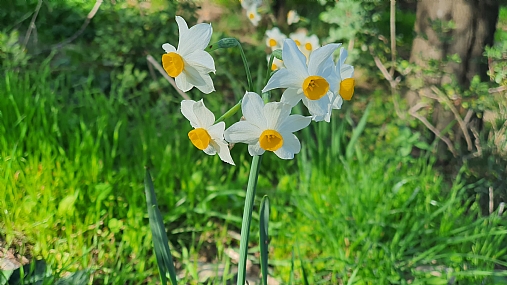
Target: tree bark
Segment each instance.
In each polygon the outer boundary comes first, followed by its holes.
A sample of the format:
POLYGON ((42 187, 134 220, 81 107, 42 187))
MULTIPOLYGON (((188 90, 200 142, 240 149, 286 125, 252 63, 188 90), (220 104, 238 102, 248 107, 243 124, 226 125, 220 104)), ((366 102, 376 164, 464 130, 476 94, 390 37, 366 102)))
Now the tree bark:
MULTIPOLYGON (((408 103, 411 108, 421 101, 421 95, 435 94, 430 89, 432 85, 439 87, 454 80, 463 88, 467 88, 475 75, 480 75, 483 80, 487 80, 487 63, 484 59, 483 54, 485 46, 493 44, 495 30, 499 12, 499 5, 498 0, 419 0, 417 8, 416 21, 414 29, 416 34, 412 47, 410 61, 426 70, 429 60, 446 61, 448 57, 457 54, 461 62, 450 62, 442 66, 443 75, 437 76, 424 75, 423 71, 408 78, 409 82, 414 79, 423 80, 423 87, 416 90, 411 89, 405 95, 408 103)), ((455 115, 447 108, 435 101, 428 111, 433 114, 432 123, 438 131, 442 131, 455 120, 455 115)), ((456 124, 447 135, 455 143, 459 143, 461 129, 456 124)), ((454 105, 461 113, 465 111, 460 106, 460 100, 453 100, 454 105)), ((446 145, 441 145, 438 152, 446 160, 443 150, 447 149, 446 145)))

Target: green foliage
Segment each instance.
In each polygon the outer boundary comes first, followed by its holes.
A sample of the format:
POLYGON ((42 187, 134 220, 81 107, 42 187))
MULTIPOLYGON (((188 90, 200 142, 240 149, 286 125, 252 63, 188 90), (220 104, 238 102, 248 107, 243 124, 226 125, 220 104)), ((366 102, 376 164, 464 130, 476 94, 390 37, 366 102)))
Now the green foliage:
POLYGON ((14 29, 11 33, 4 33, 0 32, 0 65, 4 68, 25 68, 27 65, 30 57, 18 41, 19 33, 14 29))

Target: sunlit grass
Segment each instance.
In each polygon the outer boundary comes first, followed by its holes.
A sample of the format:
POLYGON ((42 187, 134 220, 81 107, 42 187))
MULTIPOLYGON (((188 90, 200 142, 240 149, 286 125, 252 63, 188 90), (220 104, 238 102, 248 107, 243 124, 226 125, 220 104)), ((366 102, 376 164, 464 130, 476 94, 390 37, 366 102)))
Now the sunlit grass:
MULTIPOLYGON (((231 152, 239 166, 231 167, 194 149, 185 136, 191 128, 179 112, 179 99, 152 102, 142 96, 129 96, 117 81, 108 95, 97 92, 87 84, 75 86, 65 76, 51 77, 49 70, 43 66, 39 72, 21 74, 8 71, 0 82, 0 132, 0 237, 23 254, 28 252, 36 258, 44 258, 59 272, 90 268, 94 271, 90 282, 97 284, 158 283, 158 273, 152 246, 143 182, 145 166, 150 166, 159 205, 167 228, 175 261, 186 273, 181 284, 188 284, 197 277, 197 261, 210 247, 218 253, 215 262, 230 265, 231 261, 224 253, 225 248, 238 248, 238 243, 227 231, 239 232, 248 171, 249 157, 244 146, 238 145, 231 152)), ((410 280, 414 284, 443 284, 452 278, 473 284, 501 284, 490 275, 505 275, 501 269, 506 267, 505 249, 506 223, 495 213, 489 217, 482 217, 476 204, 469 202, 463 192, 472 186, 457 180, 449 185, 433 168, 431 155, 416 158, 396 156, 397 151, 371 151, 368 144, 388 148, 390 144, 360 140, 367 116, 353 128, 348 124, 353 120, 343 111, 338 112, 330 124, 318 123, 298 134, 303 144, 303 151, 292 161, 282 161, 267 153, 262 162, 256 206, 265 193, 270 196, 270 272, 285 282, 289 280, 293 249, 296 255, 296 269, 303 260, 310 284, 405 284, 410 280)), ((257 253, 258 222, 254 222, 252 232, 252 252, 257 253)), ((218 106, 221 99, 209 95, 206 99, 218 106)), ((302 283, 301 274, 296 271, 296 284, 302 283)), ((256 208, 253 219, 259 220, 256 208)))

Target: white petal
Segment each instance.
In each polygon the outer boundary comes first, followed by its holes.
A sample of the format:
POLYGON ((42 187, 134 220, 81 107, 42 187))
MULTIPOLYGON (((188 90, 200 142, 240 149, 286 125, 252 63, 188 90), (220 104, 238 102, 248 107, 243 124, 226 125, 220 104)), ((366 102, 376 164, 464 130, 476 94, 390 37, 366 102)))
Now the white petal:
POLYGON ((166 53, 175 52, 176 52, 176 48, 172 45, 168 43, 166 43, 162 45, 162 47, 166 53))
POLYGON ((214 155, 218 152, 216 150, 211 143, 211 141, 207 148, 203 150, 206 154, 210 155, 214 155))
POLYGON ((185 60, 185 63, 190 65, 195 68, 198 72, 203 73, 215 72, 215 65, 214 61, 212 57, 209 53, 202 50, 196 50, 187 56, 185 60))
POLYGON ((187 76, 185 72, 181 72, 175 79, 175 81, 178 88, 184 92, 186 92, 190 90, 195 86, 189 82, 187 78, 187 76))
POLYGON ((218 154, 221 160, 232 165, 236 165, 235 164, 231 156, 229 148, 225 141, 211 141, 210 143, 216 151, 218 154))
POLYGON ((196 102, 193 106, 193 111, 201 127, 207 129, 214 124, 215 118, 214 114, 207 108, 205 106, 202 99, 200 101, 196 102))
POLYGON ((344 65, 342 65, 340 71, 342 80, 348 78, 353 78, 354 76, 354 67, 350 65, 346 64, 344 65))
POLYGON ((258 142, 255 144, 249 145, 248 148, 249 154, 253 156, 258 155, 262 155, 265 151, 264 149, 260 147, 260 143, 258 142))
POLYGON ((225 123, 223 121, 208 127, 207 130, 208 133, 212 139, 218 141, 218 140, 222 140, 224 139, 225 123))
POLYGON ((278 130, 278 126, 290 115, 291 105, 280 102, 272 102, 266 104, 264 108, 264 115, 266 119, 267 123, 266 127, 267 129, 278 130))
POLYGON ((185 118, 187 118, 190 122, 191 126, 194 128, 198 128, 202 127, 194 112, 193 106, 196 104, 196 101, 190 100, 183 100, 181 103, 181 111, 185 118))
POLYGON ((338 63, 340 66, 343 66, 346 59, 348 55, 348 51, 344 48, 341 48, 340 50, 340 54, 339 58, 338 63))
POLYGON ((280 102, 282 102, 290 105, 293 107, 303 98, 305 97, 303 93, 298 93, 298 89, 291 88, 287 88, 282 95, 280 102))
POLYGON ((260 134, 264 131, 247 121, 241 121, 235 123, 226 130, 224 134, 225 139, 230 143, 240 143, 253 144, 259 141, 260 134))
POLYGON ((328 112, 328 106, 330 103, 329 96, 325 96, 318 100, 310 100, 305 97, 302 99, 303 103, 308 109, 308 110, 312 116, 314 121, 320 121, 324 120, 325 116, 328 112))
POLYGON ((178 50, 184 58, 185 57, 197 50, 204 50, 209 43, 212 33, 212 28, 210 24, 201 23, 194 26, 190 28, 186 34, 182 38, 180 34, 180 41, 178 46, 178 50))
POLYGON ((212 79, 211 78, 209 75, 210 74, 204 74, 200 73, 201 77, 204 81, 204 83, 199 85, 196 84, 195 86, 202 92, 206 94, 208 94, 214 91, 216 91, 215 90, 212 79))
POLYGON ((288 132, 292 133, 300 130, 308 126, 310 123, 312 119, 311 117, 299 115, 290 115, 287 119, 283 121, 277 129, 281 131, 282 132, 288 132))
POLYGON ((306 77, 302 77, 300 73, 296 73, 286 68, 287 69, 282 69, 275 72, 261 92, 265 92, 277 88, 301 88, 306 77))
POLYGON ((276 155, 282 159, 293 159, 295 154, 300 152, 301 146, 299 141, 295 135, 291 133, 286 133, 288 134, 282 134, 284 140, 283 143, 282 147, 275 151, 274 151, 276 155))
POLYGON ((282 58, 284 62, 287 69, 295 73, 299 73, 299 77, 308 78, 308 73, 306 63, 306 58, 301 52, 298 48, 295 43, 292 39, 285 39, 283 48, 282 53, 282 58))
POLYGON ((329 44, 317 49, 310 54, 308 66, 308 72, 313 75, 321 73, 329 62, 329 59, 331 59, 331 63, 334 67, 332 60, 332 55, 335 50, 341 46, 341 44, 329 44))
MULTIPOLYGON (((176 82, 179 88, 178 82, 177 78, 183 75, 182 79, 188 82, 185 84, 190 84, 192 87, 195 86, 204 93, 208 94, 215 90, 211 78, 208 74, 199 73, 195 68, 187 64, 184 69, 182 73, 176 78, 176 82)), ((187 91, 191 89, 191 87, 188 89, 182 91, 187 91)))
POLYGON ((267 124, 266 120, 264 116, 264 102, 261 97, 257 94, 253 92, 246 92, 242 101, 242 111, 243 115, 247 121, 257 126, 262 129, 265 129, 267 124))
POLYGON ((333 100, 332 103, 332 108, 335 109, 341 109, 343 101, 342 97, 340 95, 336 95, 333 100))
POLYGON ((187 37, 188 29, 189 31, 188 26, 186 22, 182 17, 178 16, 175 17, 178 26, 179 36, 179 41, 178 50, 181 50, 180 47, 183 39, 183 42, 186 37, 187 37))

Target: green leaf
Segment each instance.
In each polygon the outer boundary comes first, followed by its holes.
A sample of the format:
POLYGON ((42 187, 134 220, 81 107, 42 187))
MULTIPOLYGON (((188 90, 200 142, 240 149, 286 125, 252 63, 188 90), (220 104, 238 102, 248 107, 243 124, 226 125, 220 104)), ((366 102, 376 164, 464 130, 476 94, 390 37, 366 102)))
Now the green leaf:
POLYGON ((372 105, 370 102, 365 110, 364 114, 360 120, 356 128, 353 130, 351 138, 347 146, 346 151, 346 157, 348 161, 352 158, 355 148, 356 143, 358 140, 360 135, 361 135, 365 128, 369 112, 372 105))
POLYGON ((60 201, 58 208, 58 215, 60 216, 64 216, 74 210, 74 205, 77 199, 79 194, 79 190, 76 190, 74 193, 67 196, 60 201))
POLYGON ((145 191, 150 225, 157 262, 159 268, 161 281, 163 285, 167 284, 167 273, 170 277, 172 285, 177 285, 176 273, 170 250, 163 220, 157 204, 156 197, 152 180, 147 168, 145 176, 145 191))

